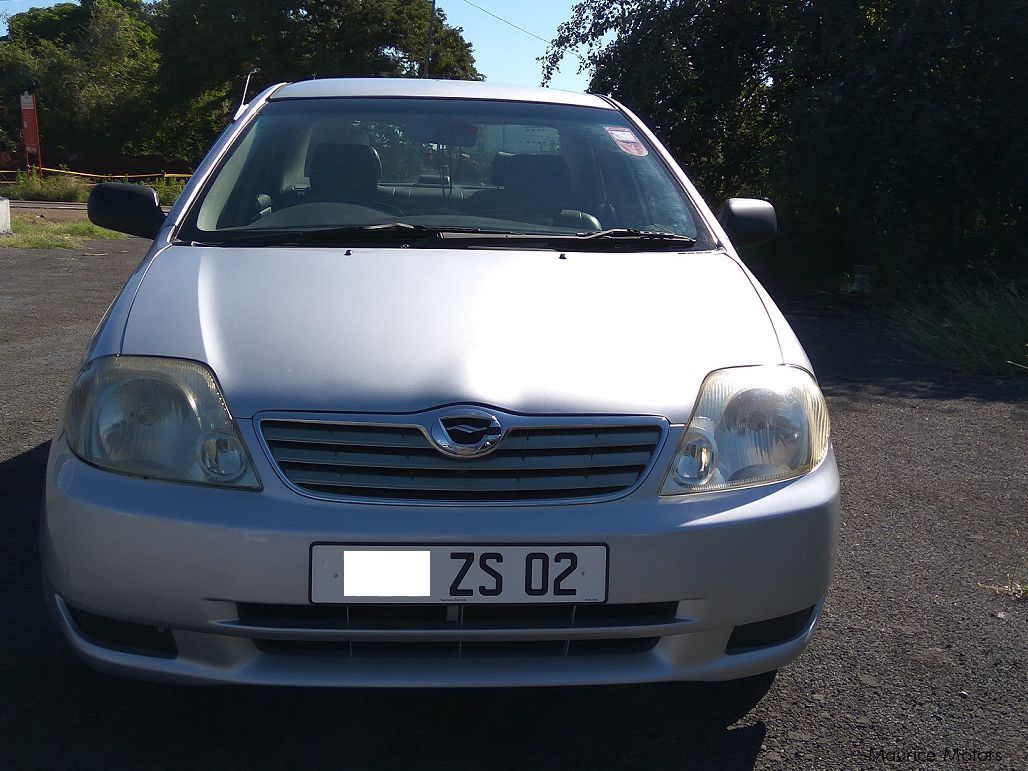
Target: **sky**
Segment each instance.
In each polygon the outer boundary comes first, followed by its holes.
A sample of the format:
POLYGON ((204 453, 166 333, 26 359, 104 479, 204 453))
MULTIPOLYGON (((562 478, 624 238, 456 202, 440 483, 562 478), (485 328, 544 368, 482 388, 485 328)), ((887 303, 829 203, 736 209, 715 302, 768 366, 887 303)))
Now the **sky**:
MULTIPOLYGON (((465 38, 473 45, 477 66, 489 82, 534 86, 541 82, 541 63, 536 60, 545 53, 548 41, 554 37, 558 26, 569 17, 574 0, 465 0, 437 0, 438 5, 446 14, 449 24, 463 28, 465 38), (492 13, 527 31, 522 31, 489 15, 492 13)), ((587 89, 589 75, 577 73, 578 59, 566 56, 561 68, 552 80, 551 87, 579 91, 587 89)), ((32 7, 55 5, 58 0, 0 0, 0 13, 14 14, 32 7)), ((6 23, 0 19, 0 34, 6 34, 6 23)))
MULTIPOLYGON (((544 54, 548 42, 555 37, 558 26, 569 18, 576 0, 473 0, 474 5, 466 0, 437 0, 438 5, 446 14, 448 23, 463 28, 465 38, 473 45, 477 68, 484 74, 489 82, 536 86, 541 82, 541 63, 535 60, 544 54), (486 11, 493 13, 528 31, 530 35, 490 16, 486 11)), ((579 60, 572 56, 565 58, 558 73, 553 78, 550 85, 555 88, 582 91, 588 87, 588 74, 577 74, 579 60)))

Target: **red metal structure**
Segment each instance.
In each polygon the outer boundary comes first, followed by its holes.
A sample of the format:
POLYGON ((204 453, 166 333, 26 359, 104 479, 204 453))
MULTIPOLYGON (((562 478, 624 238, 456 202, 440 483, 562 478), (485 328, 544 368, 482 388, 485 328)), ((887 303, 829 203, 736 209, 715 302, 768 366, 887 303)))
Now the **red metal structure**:
POLYGON ((21 107, 26 167, 27 171, 31 173, 33 164, 31 156, 35 157, 35 166, 41 169, 42 164, 36 95, 25 91, 20 97, 21 107))

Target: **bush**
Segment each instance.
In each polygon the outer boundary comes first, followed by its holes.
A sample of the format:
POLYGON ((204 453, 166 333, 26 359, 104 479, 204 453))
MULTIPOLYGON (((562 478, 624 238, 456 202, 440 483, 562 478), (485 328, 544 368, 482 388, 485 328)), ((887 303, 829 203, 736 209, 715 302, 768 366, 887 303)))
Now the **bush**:
POLYGON ((905 343, 939 363, 965 372, 1006 376, 1028 376, 1028 281, 1005 283, 995 278, 973 281, 951 278, 942 282, 938 287, 897 303, 890 315, 891 326, 905 343))
POLYGON ((174 204, 184 187, 187 179, 161 177, 157 177, 149 179, 129 179, 124 177, 119 180, 111 180, 143 185, 152 189, 157 193, 160 203, 165 206, 170 206, 174 204))
POLYGON ((0 196, 15 200, 67 202, 85 202, 88 196, 89 186, 79 178, 65 175, 51 175, 42 178, 19 171, 15 182, 0 185, 0 196))
POLYGON ((174 204, 184 187, 187 180, 175 178, 159 178, 143 183, 156 191, 159 197, 161 204, 169 206, 174 204))
MULTIPOLYGON (((85 182, 81 178, 63 175, 50 175, 42 178, 19 171, 14 183, 0 184, 0 196, 15 200, 61 202, 86 202, 92 184, 85 182)), ((162 205, 170 206, 176 201, 188 180, 184 179, 160 177, 138 183, 156 190, 162 205)))

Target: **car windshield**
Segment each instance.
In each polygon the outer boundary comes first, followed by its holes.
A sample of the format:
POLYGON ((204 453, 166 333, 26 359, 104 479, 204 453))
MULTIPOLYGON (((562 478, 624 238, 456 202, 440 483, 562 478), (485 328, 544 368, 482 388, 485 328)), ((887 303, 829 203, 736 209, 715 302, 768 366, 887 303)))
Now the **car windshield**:
POLYGON ((256 116, 212 174, 186 216, 178 239, 211 244, 289 242, 283 235, 319 236, 315 231, 366 229, 382 240, 386 225, 397 236, 441 230, 477 234, 546 234, 570 238, 579 235, 626 237, 657 233, 678 235, 677 244, 693 239, 697 248, 714 244, 686 194, 649 143, 616 110, 554 104, 458 99, 386 98, 319 98, 270 101, 256 116))

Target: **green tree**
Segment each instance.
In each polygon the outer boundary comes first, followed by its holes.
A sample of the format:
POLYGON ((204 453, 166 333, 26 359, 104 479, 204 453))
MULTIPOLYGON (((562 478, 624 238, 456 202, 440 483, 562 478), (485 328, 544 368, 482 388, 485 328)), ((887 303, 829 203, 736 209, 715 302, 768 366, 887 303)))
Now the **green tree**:
POLYGON ((610 93, 640 113, 686 164, 713 204, 728 195, 749 194, 769 197, 779 210, 782 238, 765 250, 780 273, 832 278, 858 264, 872 264, 899 282, 921 281, 973 261, 977 269, 1011 274, 1024 271, 1028 154, 1025 126, 1028 108, 1018 77, 1028 39, 1028 5, 1022 0, 999 3, 968 0, 587 0, 577 5, 548 52, 544 72, 547 78, 568 49, 583 49, 594 89, 610 93))
MULTIPOLYGON (((257 70, 259 85, 315 77, 356 76, 413 76, 422 54, 430 9, 428 0, 168 0, 159 21, 159 42, 163 57, 162 84, 170 92, 210 88, 214 83, 239 82, 250 70, 257 70)), ((436 17, 437 31, 431 72, 434 76, 463 79, 478 78, 470 45, 461 37, 460 31, 445 24, 445 17, 440 10, 436 17)))
POLYGON ((674 150, 713 200, 758 187, 766 171, 766 153, 775 136, 777 117, 769 104, 776 94, 769 72, 781 23, 781 2, 758 0, 753 2, 713 3, 702 0, 669 3, 656 0, 625 0, 615 3, 593 0, 577 5, 571 21, 561 27, 544 66, 547 80, 567 49, 585 47, 584 65, 592 70, 591 89, 610 94, 640 113, 674 150))
MULTIPOLYGON (((381 76, 416 76, 427 30, 431 4, 424 0, 166 0, 152 7, 162 60, 159 79, 162 103, 178 107, 177 129, 162 131, 161 144, 177 157, 198 157, 235 110, 246 74, 256 70, 251 93, 273 83, 314 77, 381 76)), ((441 10, 436 14, 435 42, 430 73, 435 77, 478 79, 471 46, 463 38, 460 29, 449 26, 441 10)))
MULTIPOLYGON (((1000 3, 935 0, 815 2, 805 14, 797 14, 788 65, 792 83, 772 182, 799 225, 796 236, 809 236, 816 256, 836 251, 849 264, 868 262, 900 280, 931 281, 950 268, 1023 274, 1028 228, 1023 207, 1028 195, 1028 142, 1022 128, 1028 118, 1028 103, 1018 78, 1028 40, 1028 5, 1021 0, 1000 3)), ((800 246, 796 238, 785 240, 784 246, 800 246)))
POLYGON ((80 35, 88 23, 94 7, 98 2, 121 7, 137 18, 145 13, 144 0, 82 0, 78 3, 63 2, 47 7, 32 8, 9 17, 8 22, 9 35, 14 39, 59 42, 72 42, 80 35))
MULTIPOLYGON (((12 16, 9 38, 0 45, 0 89, 9 122, 17 105, 17 93, 31 88, 39 93, 41 130, 46 146, 64 151, 83 153, 148 151, 147 133, 139 128, 152 123, 158 61, 152 29, 139 18, 139 3, 96 0, 82 6, 59 6, 49 18, 32 11, 28 20, 12 16), (78 13, 85 8, 87 15, 81 20, 78 13)), ((16 143, 17 132, 7 128, 6 141, 16 143)))
POLYGON ((89 14, 85 6, 69 2, 64 2, 50 7, 34 8, 11 16, 7 22, 10 39, 25 42, 47 40, 55 43, 74 40, 88 22, 89 14))
MULTIPOLYGON (((429 22, 429 0, 242 0, 85 0, 13 15, 9 20, 10 33, 0 44, 0 145, 12 150, 21 147, 17 95, 28 88, 39 92, 44 146, 86 156, 102 152, 155 153, 196 162, 233 114, 246 73, 258 70, 251 93, 268 84, 317 76, 411 76, 417 74, 429 22)), ((439 10, 435 18, 435 42, 430 70, 433 77, 478 78, 471 47, 439 10)))

